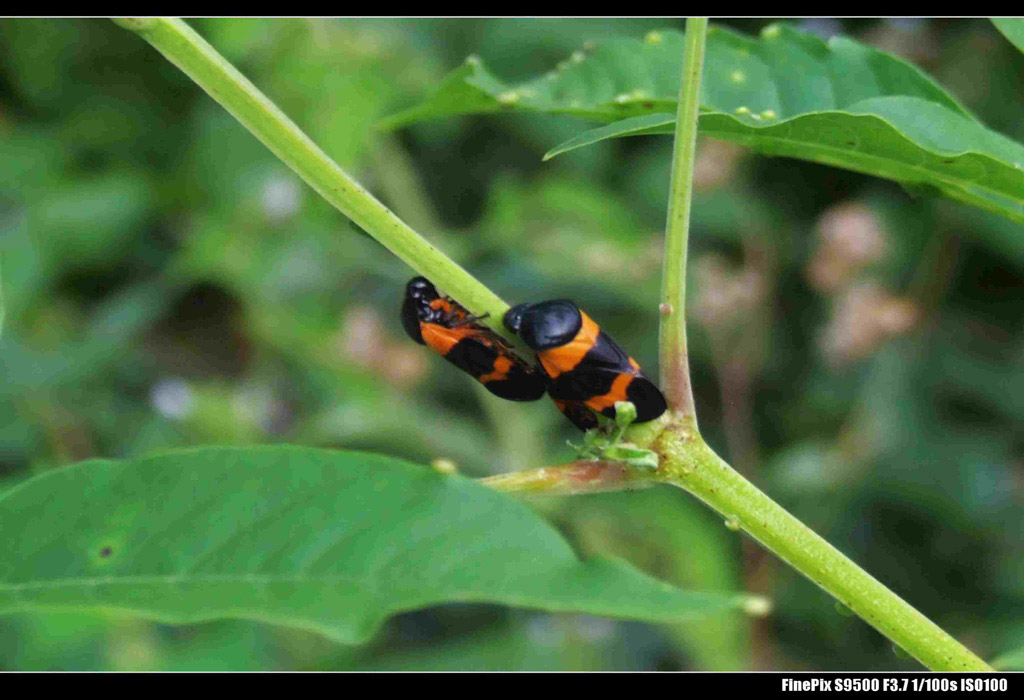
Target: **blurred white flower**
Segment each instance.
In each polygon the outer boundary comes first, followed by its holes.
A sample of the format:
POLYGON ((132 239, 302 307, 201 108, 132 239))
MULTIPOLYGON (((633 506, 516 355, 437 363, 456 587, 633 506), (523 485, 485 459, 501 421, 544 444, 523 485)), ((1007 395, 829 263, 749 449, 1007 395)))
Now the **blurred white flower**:
POLYGON ((337 336, 339 355, 347 358, 362 369, 373 368, 383 354, 385 342, 385 331, 383 323, 375 309, 366 305, 354 305, 347 313, 337 336))
POLYGON ((529 619, 526 626, 527 630, 527 635, 532 643, 541 646, 554 647, 564 643, 565 634, 564 630, 557 626, 553 617, 546 615, 535 615, 529 619))
POLYGON ((911 331, 919 320, 921 313, 919 306, 912 299, 897 297, 883 290, 876 283, 868 282, 848 289, 837 300, 831 320, 819 338, 819 344, 828 361, 835 366, 845 365, 866 357, 887 339, 911 331))
POLYGON ((582 637, 589 642, 594 642, 614 638, 616 631, 616 626, 614 622, 606 618, 597 617, 586 615, 582 615, 578 617, 579 627, 582 637))
POLYGON ((734 175, 737 165, 747 149, 732 142, 707 138, 703 138, 698 143, 697 151, 693 174, 693 181, 695 189, 702 190, 714 190, 726 184, 734 175))
POLYGON ((181 419, 187 416, 193 409, 195 402, 194 394, 187 382, 180 378, 169 378, 160 380, 153 385, 150 392, 150 401, 153 407, 162 415, 169 418, 181 419))
POLYGON ((394 343, 388 336, 383 323, 375 309, 369 306, 357 305, 349 310, 336 336, 337 355, 365 370, 372 371, 380 375, 390 384, 403 387, 418 383, 428 370, 429 356, 418 347, 408 342, 403 338, 394 343))
POLYGON ((861 269, 882 257, 886 250, 887 232, 873 211, 864 204, 857 202, 846 202, 832 207, 821 216, 817 223, 818 244, 807 268, 807 275, 812 285, 820 291, 835 292, 849 283, 861 269))
POLYGON ((767 292, 767 283, 763 271, 751 265, 740 267, 732 264, 716 253, 707 253, 697 258, 694 263, 694 275, 696 283, 696 296, 694 308, 695 318, 704 326, 710 328, 726 328, 748 320, 751 314, 761 311, 767 292))
POLYGON ((277 173, 265 178, 260 190, 260 202, 267 219, 276 222, 286 220, 296 213, 301 203, 301 189, 297 180, 291 176, 277 173))

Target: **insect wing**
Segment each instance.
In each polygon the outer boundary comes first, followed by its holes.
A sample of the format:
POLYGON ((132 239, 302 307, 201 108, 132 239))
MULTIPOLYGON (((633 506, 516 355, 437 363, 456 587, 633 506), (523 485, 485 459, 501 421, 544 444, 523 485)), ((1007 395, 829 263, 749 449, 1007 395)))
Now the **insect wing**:
POLYGON ((586 431, 598 426, 598 421, 593 412, 588 409, 584 403, 576 401, 562 401, 555 399, 553 402, 560 412, 581 431, 586 431))

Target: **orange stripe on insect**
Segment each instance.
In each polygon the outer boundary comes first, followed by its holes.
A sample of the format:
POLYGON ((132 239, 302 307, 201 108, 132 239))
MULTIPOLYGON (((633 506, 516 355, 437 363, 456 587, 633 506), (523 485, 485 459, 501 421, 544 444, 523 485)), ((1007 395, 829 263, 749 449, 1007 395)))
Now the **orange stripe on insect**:
POLYGON ((422 337, 426 344, 442 355, 446 355, 457 343, 466 338, 475 335, 469 327, 460 327, 448 328, 431 323, 422 323, 421 328, 422 337))
POLYGON ((458 319, 462 319, 466 317, 466 311, 461 307, 457 307, 451 303, 451 301, 445 298, 439 298, 430 300, 429 307, 434 310, 440 310, 451 317, 458 319))
POLYGON ((513 366, 512 360, 508 357, 504 355, 499 355, 494 362, 494 370, 487 374, 482 375, 476 378, 482 383, 486 383, 492 381, 498 381, 507 379, 510 371, 513 366))
POLYGON ((600 332, 600 328, 591 318, 581 311, 582 325, 573 340, 561 346, 538 353, 539 358, 547 374, 553 379, 572 370, 579 364, 594 345, 600 332))
MULTIPOLYGON (((628 387, 635 377, 635 373, 621 373, 614 381, 608 393, 600 396, 592 397, 585 401, 586 405, 598 411, 613 407, 616 402, 626 400, 628 387)), ((632 361, 631 365, 636 365, 632 361)))

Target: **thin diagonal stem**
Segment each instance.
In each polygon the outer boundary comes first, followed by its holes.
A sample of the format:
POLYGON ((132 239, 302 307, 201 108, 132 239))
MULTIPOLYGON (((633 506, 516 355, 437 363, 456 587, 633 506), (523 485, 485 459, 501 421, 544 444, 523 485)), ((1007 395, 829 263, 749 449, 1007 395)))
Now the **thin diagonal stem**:
POLYGON ((176 18, 122 18, 115 21, 122 26, 136 32, 188 75, 330 203, 415 270, 426 277, 477 315, 488 314, 485 322, 500 333, 507 334, 500 322, 509 305, 414 231, 343 170, 264 94, 183 21, 176 18))

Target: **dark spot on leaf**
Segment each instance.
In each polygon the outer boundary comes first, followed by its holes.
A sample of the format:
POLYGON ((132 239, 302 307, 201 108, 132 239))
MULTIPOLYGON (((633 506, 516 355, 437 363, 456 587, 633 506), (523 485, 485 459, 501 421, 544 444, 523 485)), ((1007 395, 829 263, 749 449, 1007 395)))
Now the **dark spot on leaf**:
POLYGON ((109 557, 113 553, 113 549, 109 546, 105 546, 100 550, 99 555, 100 557, 105 558, 109 557))

